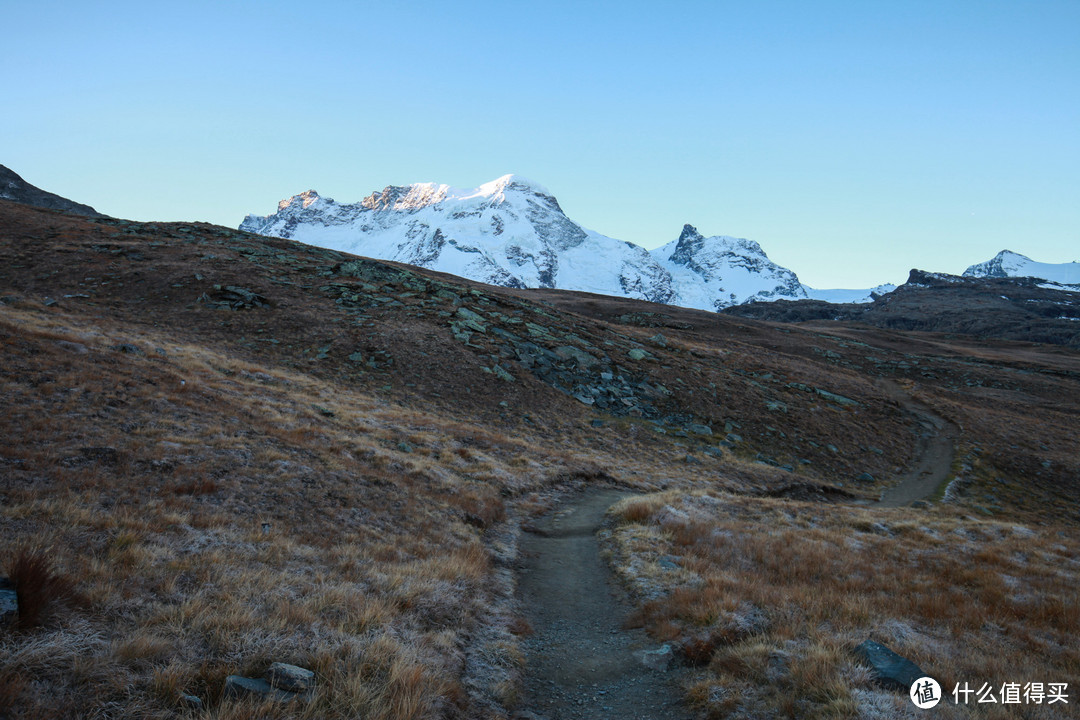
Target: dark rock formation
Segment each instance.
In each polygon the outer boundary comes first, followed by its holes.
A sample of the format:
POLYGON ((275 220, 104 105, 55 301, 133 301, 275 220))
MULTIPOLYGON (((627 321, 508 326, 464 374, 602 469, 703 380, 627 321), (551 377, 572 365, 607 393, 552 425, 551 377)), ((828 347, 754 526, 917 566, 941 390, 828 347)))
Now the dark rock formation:
POLYGON ((781 322, 834 321, 863 323, 890 330, 956 333, 1003 339, 1080 347, 1080 294, 1034 278, 978 278, 955 276, 912 270, 906 284, 866 304, 834 304, 812 300, 760 302, 726 308, 723 313, 743 317, 781 322))
POLYGON ((6 200, 48 209, 58 210, 74 214, 96 217, 103 216, 92 207, 75 202, 33 186, 7 167, 0 165, 0 200, 6 200))

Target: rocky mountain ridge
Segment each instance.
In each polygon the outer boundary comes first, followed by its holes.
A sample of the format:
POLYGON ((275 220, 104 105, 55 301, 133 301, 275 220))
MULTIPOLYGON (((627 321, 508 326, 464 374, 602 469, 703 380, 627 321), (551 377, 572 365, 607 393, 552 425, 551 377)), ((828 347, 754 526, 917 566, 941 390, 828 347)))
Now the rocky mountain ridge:
POLYGON ((984 278, 1028 277, 1040 278, 1053 283, 1068 285, 1076 285, 1080 290, 1080 263, 1074 261, 1070 263, 1042 263, 1010 250, 1002 250, 993 258, 985 262, 972 265, 963 273, 963 277, 984 278))
POLYGON ((1080 347, 1080 293, 1068 286, 1032 277, 971 277, 912 270, 907 282, 892 292, 875 298, 873 302, 859 305, 830 303, 812 300, 771 303, 756 303, 725 309, 725 313, 742 317, 783 322, 827 321, 832 322, 856 322, 893 330, 957 333, 1012 340, 1080 347))
POLYGON ((101 216, 95 209, 89 206, 72 201, 50 192, 41 189, 29 183, 16 173, 5 166, 0 165, 0 200, 6 200, 48 209, 59 210, 75 214, 94 217, 101 216))
POLYGON ((505 287, 570 289, 716 311, 728 306, 755 300, 807 298, 807 293, 795 273, 772 262, 756 241, 722 236, 705 237, 691 225, 685 225, 678 239, 653 251, 582 228, 566 216, 555 197, 542 187, 512 174, 471 190, 430 183, 388 187, 352 204, 338 203, 311 190, 279 202, 277 213, 265 216, 247 215, 239 229, 372 257, 398 261, 505 287))

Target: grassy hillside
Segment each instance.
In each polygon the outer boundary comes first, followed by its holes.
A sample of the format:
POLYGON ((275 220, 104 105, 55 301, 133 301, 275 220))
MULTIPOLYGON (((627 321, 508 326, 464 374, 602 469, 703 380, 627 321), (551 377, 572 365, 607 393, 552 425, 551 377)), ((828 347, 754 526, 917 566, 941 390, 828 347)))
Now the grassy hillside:
POLYGON ((147 223, 79 217, 0 201, 0 522, 7 573, 32 592, 16 623, 0 630, 0 716, 19 718, 176 717, 180 694, 197 695, 211 718, 501 718, 512 713, 523 669, 514 573, 518 532, 568 492, 588 484, 618 484, 647 494, 615 509, 605 543, 641 605, 640 619, 660 641, 718 635, 687 678, 687 695, 709 717, 753 712, 801 717, 852 717, 890 702, 850 662, 849 648, 869 634, 891 642, 948 678, 1061 681, 1080 676, 1076 582, 1080 354, 1065 348, 845 327, 782 326, 581 293, 514 291, 203 224, 147 223), (918 459, 926 428, 899 393, 960 428, 949 479, 929 507, 878 509, 871 503, 918 459), (316 670, 317 690, 306 702, 263 705, 222 699, 226 675, 259 675, 275 660, 316 670), (737 617, 763 618, 744 632, 722 632, 737 617), (785 674, 769 675, 774 650, 788 657, 785 674))

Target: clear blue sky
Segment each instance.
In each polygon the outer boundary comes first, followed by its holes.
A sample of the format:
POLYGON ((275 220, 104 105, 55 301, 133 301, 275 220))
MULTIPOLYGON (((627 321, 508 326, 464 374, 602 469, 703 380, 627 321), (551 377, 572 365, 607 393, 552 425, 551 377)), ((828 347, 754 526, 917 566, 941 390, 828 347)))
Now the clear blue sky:
POLYGON ((271 213, 279 199, 311 188, 341 201, 355 201, 384 185, 428 181, 472 187, 511 171, 533 179, 555 194, 570 217, 588 228, 651 248, 676 238, 685 222, 705 233, 750 237, 812 287, 855 287, 905 279, 911 266, 954 273, 1007 247, 1047 263, 1080 260, 1080 0, 777 2, 264 2, 40 2, 5 2, 0 59, 6 78, 0 109, 0 161, 35 184, 117 216, 143 220, 205 220, 235 227, 248 212, 271 213))

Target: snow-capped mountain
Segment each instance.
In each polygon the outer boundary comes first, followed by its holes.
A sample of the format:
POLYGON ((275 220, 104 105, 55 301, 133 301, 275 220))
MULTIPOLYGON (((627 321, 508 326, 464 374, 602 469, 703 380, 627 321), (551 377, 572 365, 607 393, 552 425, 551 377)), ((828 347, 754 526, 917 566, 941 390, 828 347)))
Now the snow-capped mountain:
POLYGON ((403 262, 502 286, 570 289, 713 310, 753 300, 806 298, 806 293, 794 273, 771 262, 756 242, 720 236, 706 238, 688 224, 677 240, 653 251, 582 228, 564 214, 557 200, 541 186, 509 174, 472 190, 430 183, 388 187, 353 204, 338 203, 311 190, 279 202, 277 212, 267 216, 248 215, 240 226, 241 230, 285 238, 360 255, 403 262))
POLYGON ((745 302, 778 299, 804 299, 807 295, 795 273, 772 262, 756 241, 723 236, 704 237, 692 225, 685 225, 678 239, 654 250, 649 254, 672 276, 674 293, 670 303, 682 306, 714 310, 745 302))
POLYGON ((964 276, 993 278, 1006 277, 1035 277, 1061 284, 1073 285, 1080 284, 1080 263, 1075 262, 1055 264, 1036 262, 1025 256, 1008 250, 1003 250, 990 260, 970 266, 963 274, 964 276))
POLYGON ((458 189, 430 183, 388 187, 354 204, 340 204, 311 190, 280 202, 277 213, 264 217, 249 215, 240 226, 242 230, 282 237, 365 256, 408 263, 496 285, 512 287, 566 288, 666 302, 672 298, 671 277, 653 261, 646 250, 584 229, 566 217, 556 199, 540 186, 510 174, 474 189, 458 189))

